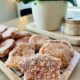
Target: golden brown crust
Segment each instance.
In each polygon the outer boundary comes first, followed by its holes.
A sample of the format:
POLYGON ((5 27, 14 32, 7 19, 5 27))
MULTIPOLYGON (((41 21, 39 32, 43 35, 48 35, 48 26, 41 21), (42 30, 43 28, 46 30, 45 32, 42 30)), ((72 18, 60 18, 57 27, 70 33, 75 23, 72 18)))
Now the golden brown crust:
POLYGON ((69 44, 68 46, 68 42, 60 40, 54 41, 55 40, 51 41, 48 43, 42 46, 39 52, 39 53, 44 54, 50 54, 50 55, 55 57, 60 58, 60 59, 62 63, 61 68, 63 68, 67 66, 68 66, 69 62, 70 64, 71 58, 72 58, 74 54, 73 50, 70 46, 69 44))
POLYGON ((66 40, 50 40, 47 42, 54 43, 59 43, 63 44, 67 46, 71 49, 72 53, 73 54, 70 54, 72 58, 74 56, 74 52, 71 44, 66 40))
POLYGON ((4 25, 0 25, 0 33, 2 33, 7 30, 7 27, 4 25))
POLYGON ((43 44, 44 46, 45 42, 46 44, 49 39, 48 37, 41 35, 32 35, 29 40, 29 43, 34 44, 32 45, 36 46, 34 47, 39 49, 43 44))
POLYGON ((19 65, 21 66, 19 66, 22 71, 23 73, 24 71, 24 80, 60 80, 60 73, 59 72, 61 63, 59 59, 57 58, 52 57, 49 55, 44 55, 38 54, 31 57, 27 58, 24 59, 24 61, 23 59, 19 65))
POLYGON ((16 32, 16 38, 17 40, 24 37, 31 37, 31 33, 24 31, 20 31, 16 32))
POLYGON ((0 58, 2 58, 8 55, 11 49, 13 49, 13 48, 15 45, 15 41, 12 39, 8 39, 4 41, 0 44, 0 58))
POLYGON ((16 31, 17 31, 19 30, 13 27, 8 28, 5 32, 2 33, 3 39, 14 39, 16 35, 16 31))
POLYGON ((70 47, 71 48, 72 47, 70 43, 66 40, 50 40, 47 42, 54 43, 61 43, 66 45, 70 47))
POLYGON ((20 42, 29 43, 29 38, 31 37, 24 37, 19 39, 15 42, 18 43, 20 42))
POLYGON ((35 53, 33 46, 29 45, 31 44, 25 43, 20 43, 17 45, 16 46, 9 54, 8 60, 6 61, 5 65, 9 67, 10 68, 14 68, 19 69, 18 66, 19 62, 25 57, 28 57, 34 55, 35 53))

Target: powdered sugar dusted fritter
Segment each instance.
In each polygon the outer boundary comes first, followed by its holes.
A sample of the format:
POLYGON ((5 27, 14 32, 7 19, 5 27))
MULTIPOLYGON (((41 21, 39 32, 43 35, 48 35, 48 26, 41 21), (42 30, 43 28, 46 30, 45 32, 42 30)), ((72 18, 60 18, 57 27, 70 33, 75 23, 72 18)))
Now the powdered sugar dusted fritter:
POLYGON ((18 29, 13 27, 8 28, 5 32, 2 33, 3 39, 10 39, 10 38, 14 39, 16 35, 16 31, 18 31, 18 29))
POLYGON ((60 58, 60 59, 62 63, 61 68, 67 67, 69 64, 74 54, 74 52, 70 45, 67 41, 59 40, 53 40, 51 41, 50 41, 46 44, 42 46, 39 52, 39 53, 44 54, 50 54, 50 55, 55 57, 60 58))
POLYGON ((0 33, 2 33, 7 30, 7 27, 4 25, 0 25, 0 33))
POLYGON ((11 49, 13 49, 13 48, 15 45, 15 41, 12 39, 8 39, 6 40, 2 42, 1 41, 0 48, 0 58, 2 58, 8 55, 11 49))
POLYGON ((28 32, 24 31, 17 31, 16 34, 16 38, 17 40, 24 37, 31 37, 32 34, 28 32))
POLYGON ((25 43, 29 43, 29 38, 31 37, 24 37, 19 39, 15 42, 17 43, 24 42, 25 43))
POLYGON ((28 58, 24 58, 19 65, 20 68, 23 73, 24 71, 24 80, 61 80, 60 77, 60 71, 59 73, 61 63, 59 59, 57 58, 52 57, 49 55, 45 55, 37 54, 33 56, 28 58))
POLYGON ((61 43, 66 45, 70 47, 71 48, 72 48, 71 44, 66 40, 50 40, 47 42, 54 43, 61 43))
POLYGON ((16 45, 16 46, 9 54, 8 60, 6 61, 5 65, 9 67, 10 68, 15 68, 20 69, 18 68, 18 64, 25 56, 26 58, 35 54, 34 47, 31 45, 27 43, 20 43, 16 45))
POLYGON ((45 36, 41 35, 32 35, 30 39, 29 38, 29 42, 35 46, 35 48, 39 48, 38 49, 43 45, 48 42, 49 38, 45 36))

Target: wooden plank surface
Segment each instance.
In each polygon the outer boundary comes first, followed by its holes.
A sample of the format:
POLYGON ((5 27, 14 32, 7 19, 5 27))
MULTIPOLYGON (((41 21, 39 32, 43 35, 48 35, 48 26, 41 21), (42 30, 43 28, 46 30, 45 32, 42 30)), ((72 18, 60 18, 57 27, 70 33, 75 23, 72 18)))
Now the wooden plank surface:
POLYGON ((10 80, 4 73, 0 70, 0 80, 10 80))
POLYGON ((79 61, 80 57, 80 54, 76 52, 75 51, 73 59, 71 60, 70 64, 64 71, 61 77, 62 77, 62 80, 68 80, 71 74, 79 61))
MULTIPOLYGON (((0 61, 0 69, 5 75, 5 77, 6 75, 8 79, 11 80, 21 80, 17 75, 8 68, 6 67, 2 61, 0 61)), ((1 80, 1 79, 0 78, 0 80, 1 80)))

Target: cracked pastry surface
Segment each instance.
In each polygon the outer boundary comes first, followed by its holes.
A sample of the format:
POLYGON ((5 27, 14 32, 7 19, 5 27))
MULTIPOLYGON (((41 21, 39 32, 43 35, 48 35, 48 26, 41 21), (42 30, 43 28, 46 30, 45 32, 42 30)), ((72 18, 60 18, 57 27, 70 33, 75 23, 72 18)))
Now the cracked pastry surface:
POLYGON ((20 43, 18 44, 17 45, 9 54, 9 56, 5 64, 6 66, 10 68, 14 68, 19 69, 18 66, 19 63, 25 56, 26 58, 35 54, 34 47, 31 45, 27 43, 20 43))
POLYGON ((49 55, 44 55, 38 54, 31 57, 27 58, 25 58, 20 62, 19 67, 20 68, 23 73, 24 71, 24 80, 61 80, 60 75, 60 71, 59 73, 61 63, 59 59, 57 58, 55 58, 49 55))
POLYGON ((35 48, 39 48, 38 49, 44 44, 48 42, 47 41, 50 39, 48 37, 41 35, 32 35, 29 40, 29 42, 35 46, 35 48))
POLYGON ((74 54, 74 52, 72 48, 68 42, 63 40, 53 40, 51 41, 50 41, 46 44, 41 47, 39 53, 44 54, 50 54, 52 56, 56 57, 60 59, 62 63, 61 68, 64 68, 68 66, 74 54))
POLYGON ((15 45, 15 41, 12 39, 8 39, 6 40, 2 42, 1 41, 0 48, 0 58, 2 58, 8 55, 11 50, 11 48, 12 50, 15 45))

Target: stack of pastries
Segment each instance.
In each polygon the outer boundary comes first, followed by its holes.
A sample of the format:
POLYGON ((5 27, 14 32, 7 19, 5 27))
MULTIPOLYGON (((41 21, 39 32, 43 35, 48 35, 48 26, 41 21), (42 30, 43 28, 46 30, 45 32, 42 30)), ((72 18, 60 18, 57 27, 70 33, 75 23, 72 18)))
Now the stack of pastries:
POLYGON ((52 40, 45 36, 41 35, 35 35, 37 34, 32 35, 32 34, 25 31, 20 31, 17 29, 13 27, 7 28, 6 26, 2 25, 0 25, 0 59, 5 57, 8 56, 8 58, 6 62, 5 63, 6 66, 10 68, 14 68, 20 70, 24 73, 24 80, 61 80, 60 71, 62 69, 66 68, 69 64, 74 55, 74 53, 73 48, 72 48, 70 43, 68 41, 64 40, 52 40))

